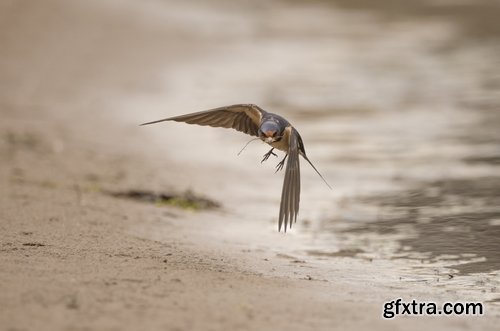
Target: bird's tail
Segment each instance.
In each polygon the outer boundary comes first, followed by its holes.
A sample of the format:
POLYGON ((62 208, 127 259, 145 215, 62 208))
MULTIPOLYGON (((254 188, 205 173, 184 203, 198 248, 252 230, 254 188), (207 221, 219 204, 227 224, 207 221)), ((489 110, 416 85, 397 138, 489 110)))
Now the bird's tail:
POLYGON ((306 161, 308 162, 321 178, 328 187, 332 190, 333 190, 332 188, 321 174, 312 163, 305 154, 301 153, 301 154, 306 161))

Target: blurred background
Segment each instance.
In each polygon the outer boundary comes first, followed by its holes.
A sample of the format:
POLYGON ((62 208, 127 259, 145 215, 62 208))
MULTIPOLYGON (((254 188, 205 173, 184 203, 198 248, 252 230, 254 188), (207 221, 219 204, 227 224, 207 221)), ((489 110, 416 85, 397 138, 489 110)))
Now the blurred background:
POLYGON ((120 142, 118 138, 106 133, 111 122, 122 122, 129 132, 146 131, 151 140, 136 143, 150 146, 169 159, 172 165, 186 170, 175 175, 180 187, 196 189, 222 202, 235 220, 222 231, 275 232, 283 175, 273 175, 276 158, 261 166, 259 161, 268 148, 256 141, 239 156, 235 156, 249 137, 230 131, 172 123, 139 129, 137 125, 145 121, 237 103, 255 103, 290 120, 302 135, 308 155, 334 188, 331 192, 308 165, 302 162, 302 202, 297 228, 289 233, 297 242, 294 251, 324 260, 337 256, 391 261, 415 276, 418 264, 451 268, 450 273, 498 275, 500 268, 500 25, 500 1, 489 0, 448 0, 252 1, 191 1, 169 0, 45 1, 1 0, 0 5, 0 114, 28 121, 42 121, 48 111, 60 123, 75 123, 69 130, 87 140, 98 139, 103 144, 120 142))

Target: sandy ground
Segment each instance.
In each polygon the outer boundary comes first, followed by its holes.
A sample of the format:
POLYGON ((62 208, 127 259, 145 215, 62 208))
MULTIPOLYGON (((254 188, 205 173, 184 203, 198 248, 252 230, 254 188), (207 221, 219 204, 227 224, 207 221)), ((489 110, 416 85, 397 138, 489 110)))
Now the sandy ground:
MULTIPOLYGON (((5 330, 304 330, 385 329, 495 330, 500 320, 498 312, 472 317, 398 317, 392 320, 382 319, 383 302, 400 297, 434 301, 477 299, 476 292, 452 290, 437 284, 449 278, 447 274, 435 274, 434 283, 415 281, 400 282, 402 274, 392 271, 387 262, 370 259, 349 259, 349 252, 340 253, 325 261, 297 253, 297 246, 304 241, 299 228, 286 235, 276 233, 277 198, 260 200, 256 191, 237 187, 266 184, 265 179, 251 179, 246 175, 253 165, 240 165, 261 155, 254 150, 237 160, 231 155, 222 160, 205 156, 218 148, 196 154, 196 148, 181 150, 191 139, 172 151, 176 142, 164 142, 152 131, 137 127, 138 123, 156 118, 164 113, 162 108, 130 110, 149 106, 143 95, 159 95, 164 72, 175 73, 183 69, 182 61, 198 58, 205 48, 214 57, 214 41, 223 44, 234 33, 244 33, 250 23, 235 26, 236 32, 223 28, 234 23, 231 19, 217 17, 208 5, 150 1, 140 5, 133 2, 71 2, 53 0, 33 3, 5 1, 0 5, 0 253, 0 329, 5 330), (178 194, 189 190, 222 203, 222 208, 198 211, 113 197, 107 193, 135 189, 178 194), (235 204, 245 204, 245 200, 254 202, 240 210, 235 204), (193 35, 192 26, 203 32, 193 35)), ((190 110, 207 102, 221 102, 220 96, 202 97, 185 95, 172 100, 171 107, 186 101, 190 110)), ((238 6, 216 1, 216 5, 238 13, 238 6)), ((264 12, 270 8, 241 4, 246 10, 264 12)), ((277 177, 270 181, 279 193, 281 180, 277 177)), ((271 166, 255 170, 260 175, 269 174, 271 166)), ((245 137, 230 146, 236 151, 245 137)), ((282 31, 277 22, 271 31, 282 31)), ((314 221, 315 212, 304 212, 314 221)), ((306 178, 315 180, 314 173, 307 173, 306 178)), ((259 95, 254 89, 244 96, 259 95)), ((254 38, 266 39, 263 32, 254 38)), ((179 138, 181 131, 171 131, 179 138)), ((201 139, 214 138, 209 133, 201 139)))

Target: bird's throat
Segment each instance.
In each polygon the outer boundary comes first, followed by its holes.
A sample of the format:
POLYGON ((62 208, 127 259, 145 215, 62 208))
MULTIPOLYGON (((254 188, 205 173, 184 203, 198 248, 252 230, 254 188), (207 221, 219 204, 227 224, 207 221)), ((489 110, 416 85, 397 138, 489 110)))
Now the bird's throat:
POLYGON ((269 144, 271 144, 276 140, 272 137, 267 137, 263 139, 263 141, 269 144))

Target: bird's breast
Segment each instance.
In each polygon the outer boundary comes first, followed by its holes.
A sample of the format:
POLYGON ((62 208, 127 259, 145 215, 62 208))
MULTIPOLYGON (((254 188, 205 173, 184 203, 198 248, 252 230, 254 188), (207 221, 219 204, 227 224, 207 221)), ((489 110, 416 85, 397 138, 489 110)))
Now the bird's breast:
POLYGON ((282 138, 278 141, 271 142, 267 141, 264 142, 267 142, 272 147, 285 152, 288 153, 289 147, 289 141, 290 137, 291 127, 287 127, 284 131, 282 138))
POLYGON ((269 143, 268 141, 268 144, 274 148, 278 149, 285 152, 288 152, 288 143, 285 142, 284 139, 281 139, 281 140, 269 143))

